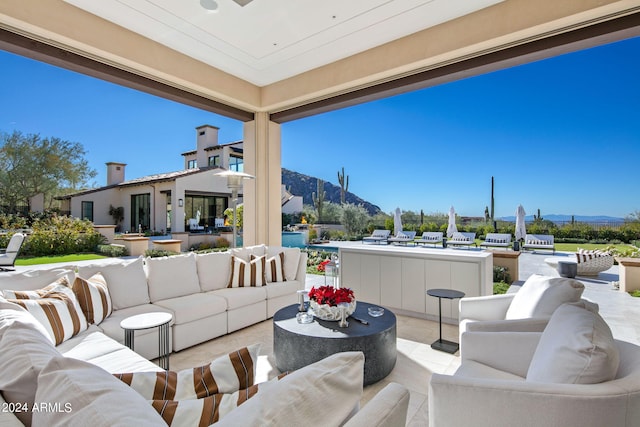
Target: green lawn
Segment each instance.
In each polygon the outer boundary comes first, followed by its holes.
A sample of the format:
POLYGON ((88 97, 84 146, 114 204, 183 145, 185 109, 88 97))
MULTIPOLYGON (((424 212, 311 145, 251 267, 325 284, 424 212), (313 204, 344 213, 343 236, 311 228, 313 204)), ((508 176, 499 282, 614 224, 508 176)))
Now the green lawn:
POLYGON ((95 254, 72 254, 70 255, 50 256, 40 257, 18 258, 16 261, 15 265, 20 266, 26 266, 43 264, 75 262, 78 261, 90 260, 107 258, 106 256, 95 254))

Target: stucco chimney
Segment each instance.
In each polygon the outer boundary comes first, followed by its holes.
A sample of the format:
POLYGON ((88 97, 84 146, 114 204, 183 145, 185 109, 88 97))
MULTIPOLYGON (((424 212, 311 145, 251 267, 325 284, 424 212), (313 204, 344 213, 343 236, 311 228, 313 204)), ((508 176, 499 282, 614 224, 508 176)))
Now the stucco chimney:
POLYGON ((204 125, 196 128, 197 138, 197 148, 196 161, 198 167, 208 167, 208 154, 205 150, 206 148, 218 145, 218 134, 219 128, 211 125, 204 125))
POLYGON ((124 182, 125 178, 125 168, 126 164, 123 163, 111 162, 106 163, 107 167, 107 185, 113 185, 118 184, 124 182))

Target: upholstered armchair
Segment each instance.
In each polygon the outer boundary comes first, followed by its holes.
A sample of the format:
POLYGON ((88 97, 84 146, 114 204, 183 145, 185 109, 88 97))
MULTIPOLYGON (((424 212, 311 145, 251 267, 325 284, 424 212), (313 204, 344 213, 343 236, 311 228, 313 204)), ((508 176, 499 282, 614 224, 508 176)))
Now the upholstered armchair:
MULTIPOLYGON (((518 292, 499 295, 463 298, 459 302, 460 336, 466 331, 487 332, 509 331, 530 332, 542 332, 547 324, 549 319, 557 308, 564 303, 580 301, 584 288, 584 284, 574 279, 545 276, 534 274, 523 284, 518 292)), ((590 302, 593 306, 597 309, 597 305, 590 302)))
POLYGON ((640 347, 634 344, 613 339, 607 325, 598 314, 586 309, 583 302, 563 305, 554 312, 544 332, 465 332, 462 337, 461 365, 454 375, 432 374, 429 387, 429 426, 446 427, 555 426, 628 427, 640 425, 640 347))

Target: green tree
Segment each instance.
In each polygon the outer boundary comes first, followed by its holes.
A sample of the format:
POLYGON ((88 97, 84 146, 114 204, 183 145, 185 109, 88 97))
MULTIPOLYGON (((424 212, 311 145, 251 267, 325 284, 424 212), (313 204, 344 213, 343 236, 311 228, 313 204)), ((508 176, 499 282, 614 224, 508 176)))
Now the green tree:
POLYGON ((356 205, 349 203, 343 204, 342 215, 342 223, 346 230, 347 234, 352 236, 363 232, 366 228, 370 218, 368 212, 360 205, 356 205))
POLYGON ((12 134, 0 133, 0 204, 4 205, 8 212, 16 212, 18 206, 22 205, 30 207, 30 198, 39 194, 45 194, 45 207, 51 207, 54 196, 61 194, 64 189, 76 190, 86 185, 87 181, 96 176, 96 171, 90 168, 87 161, 84 157, 86 153, 81 144, 67 141, 55 137, 43 138, 38 134, 29 134, 25 135, 15 130, 12 134))

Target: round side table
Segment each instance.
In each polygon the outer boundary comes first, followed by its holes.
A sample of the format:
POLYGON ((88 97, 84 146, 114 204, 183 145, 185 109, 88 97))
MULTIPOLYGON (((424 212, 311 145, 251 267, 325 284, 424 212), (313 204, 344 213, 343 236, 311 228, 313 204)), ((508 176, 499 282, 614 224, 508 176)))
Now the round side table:
POLYGON ((173 317, 172 314, 163 312, 152 312, 131 316, 126 318, 121 321, 120 326, 124 329, 125 337, 125 345, 132 350, 134 350, 134 334, 136 330, 142 330, 159 327, 159 350, 158 363, 161 368, 169 370, 169 356, 170 352, 169 343, 169 326, 173 317))
POLYGON ((464 297, 466 293, 450 289, 430 289, 426 291, 428 295, 439 298, 439 339, 431 344, 431 348, 453 354, 459 349, 459 344, 455 342, 444 340, 442 338, 442 321, 441 300, 442 298, 451 299, 455 299, 464 297))

